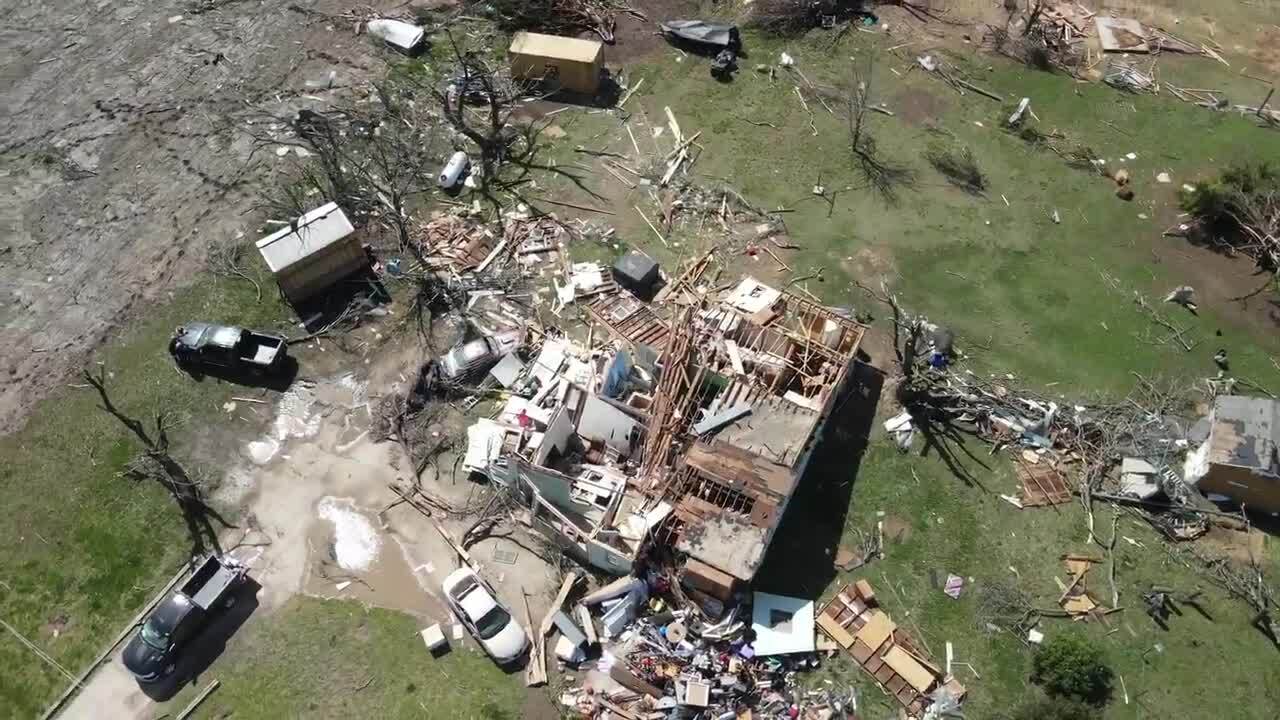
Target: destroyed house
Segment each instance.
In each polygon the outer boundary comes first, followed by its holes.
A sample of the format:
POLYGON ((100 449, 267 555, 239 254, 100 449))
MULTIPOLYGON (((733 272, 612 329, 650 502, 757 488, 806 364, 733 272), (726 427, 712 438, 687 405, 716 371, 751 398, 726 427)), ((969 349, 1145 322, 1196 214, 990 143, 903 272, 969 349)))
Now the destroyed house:
POLYGON ((626 365, 626 352, 593 353, 566 340, 545 340, 536 356, 521 370, 512 395, 494 418, 479 421, 468 430, 468 449, 463 468, 483 472, 492 480, 509 488, 528 510, 527 523, 553 538, 566 553, 602 570, 618 574, 628 574, 649 528, 661 518, 646 521, 641 510, 644 498, 628 491, 628 478, 622 469, 638 448, 644 428, 644 413, 603 394, 619 365, 626 365))
POLYGON ((592 350, 563 339, 547 339, 529 363, 503 369, 503 385, 513 393, 496 415, 469 428, 465 469, 483 472, 511 490, 527 510, 526 522, 558 541, 563 550, 602 570, 624 575, 652 541, 676 549, 686 560, 686 579, 712 596, 727 598, 733 584, 752 580, 846 382, 865 328, 823 306, 748 278, 716 303, 684 308, 674 318, 664 319, 652 307, 619 290, 595 297, 586 306, 592 319, 610 330, 615 347, 592 350))
MULTIPOLYGON (((839 396, 843 393, 866 327, 817 303, 768 286, 748 276, 714 304, 688 308, 662 332, 646 306, 618 313, 619 301, 593 303, 587 307, 593 318, 627 341, 643 345, 651 338, 662 344, 661 375, 651 402, 640 475, 645 491, 673 508, 658 530, 660 537, 703 567, 745 582, 753 579, 839 396)), ((723 582, 702 577, 718 587, 723 582)))
POLYGON ((1218 396, 1211 412, 1209 435, 1203 444, 1188 456, 1186 478, 1204 494, 1225 496, 1255 510, 1270 513, 1280 512, 1280 457, 1277 449, 1280 445, 1280 402, 1271 399, 1237 396, 1218 396))

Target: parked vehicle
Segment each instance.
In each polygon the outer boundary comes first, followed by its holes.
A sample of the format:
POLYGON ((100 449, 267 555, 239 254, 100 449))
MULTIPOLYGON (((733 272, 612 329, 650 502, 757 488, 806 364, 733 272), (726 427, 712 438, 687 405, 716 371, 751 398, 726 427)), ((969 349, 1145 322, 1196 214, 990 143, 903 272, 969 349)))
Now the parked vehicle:
POLYGON ((492 588, 470 568, 463 567, 450 574, 443 582, 443 588, 447 602, 454 613, 493 659, 501 665, 509 664, 523 655, 527 648, 528 638, 524 628, 514 619, 510 611, 501 604, 492 588))
POLYGON ((177 328, 169 345, 169 351, 179 365, 185 368, 209 366, 264 372, 279 369, 287 355, 286 339, 282 336, 257 332, 233 326, 223 326, 204 323, 193 323, 177 328))
POLYGON ((121 657, 125 666, 141 683, 154 682, 172 674, 183 651, 217 615, 218 611, 235 604, 235 591, 244 580, 248 569, 231 558, 211 554, 198 565, 190 577, 169 597, 156 606, 127 645, 121 657))
POLYGON ((455 382, 463 380, 486 371, 495 365, 502 356, 519 348, 524 335, 523 331, 506 331, 476 338, 457 344, 438 361, 441 375, 444 379, 455 382))

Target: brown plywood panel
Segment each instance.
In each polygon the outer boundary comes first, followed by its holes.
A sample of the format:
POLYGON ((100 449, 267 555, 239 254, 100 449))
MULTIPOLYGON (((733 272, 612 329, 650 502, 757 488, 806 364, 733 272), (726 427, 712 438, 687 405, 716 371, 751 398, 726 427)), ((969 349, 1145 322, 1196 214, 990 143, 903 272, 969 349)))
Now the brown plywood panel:
POLYGON ((816 620, 816 624, 841 647, 848 648, 855 644, 855 638, 850 634, 836 621, 824 614, 819 616, 816 620))
POLYGON ((935 676, 913 658, 910 654, 895 645, 884 656, 885 663, 892 668, 897 674, 902 676, 909 684, 921 693, 927 692, 936 680, 935 676))
POLYGON ((878 649, 893 633, 896 626, 886 613, 875 608, 867 613, 867 623, 856 633, 856 637, 873 649, 878 649))
POLYGON ((854 658, 859 664, 864 664, 874 656, 874 650, 861 642, 855 642, 852 648, 852 654, 854 658))

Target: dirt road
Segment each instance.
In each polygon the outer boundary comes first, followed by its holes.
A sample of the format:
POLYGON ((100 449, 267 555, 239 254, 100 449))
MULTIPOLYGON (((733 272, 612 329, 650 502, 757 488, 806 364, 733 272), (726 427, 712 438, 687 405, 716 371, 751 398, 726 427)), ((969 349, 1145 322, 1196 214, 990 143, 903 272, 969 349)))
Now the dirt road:
MULTIPOLYGON (((53 0, 46 2, 6 2, 0 10, 0 57, 4 57, 0 101, 0 433, 15 429, 31 406, 83 362, 86 354, 154 300, 160 299, 205 268, 205 248, 243 228, 261 186, 287 164, 269 146, 255 151, 245 123, 252 116, 304 107, 317 108, 382 67, 377 46, 352 32, 353 24, 287 10, 283 3, 235 0, 128 2, 53 0), (306 89, 305 80, 325 77, 336 70, 336 89, 306 89)), ((339 13, 350 5, 336 0, 302 0, 297 5, 319 12, 339 13)))

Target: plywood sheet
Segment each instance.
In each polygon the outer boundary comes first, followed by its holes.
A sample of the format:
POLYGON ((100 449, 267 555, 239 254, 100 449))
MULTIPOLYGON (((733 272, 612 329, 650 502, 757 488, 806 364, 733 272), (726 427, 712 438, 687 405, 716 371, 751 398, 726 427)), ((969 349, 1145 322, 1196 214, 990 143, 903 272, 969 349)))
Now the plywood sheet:
POLYGON ((867 623, 856 634, 857 638, 873 649, 878 649, 892 634, 896 626, 886 613, 877 609, 873 609, 867 612, 867 623))
POLYGON ((821 614, 816 621, 817 625, 830 637, 842 647, 848 648, 854 645, 855 641, 854 636, 849 633, 835 620, 826 614, 821 614))
POLYGON ((894 646, 884 656, 884 662, 890 667, 910 685, 921 693, 927 692, 937 678, 900 647, 894 646))
POLYGON ((1145 53, 1151 51, 1146 39, 1147 34, 1140 22, 1131 18, 1117 18, 1099 15, 1094 19, 1098 31, 1100 43, 1105 52, 1126 52, 1145 53))

